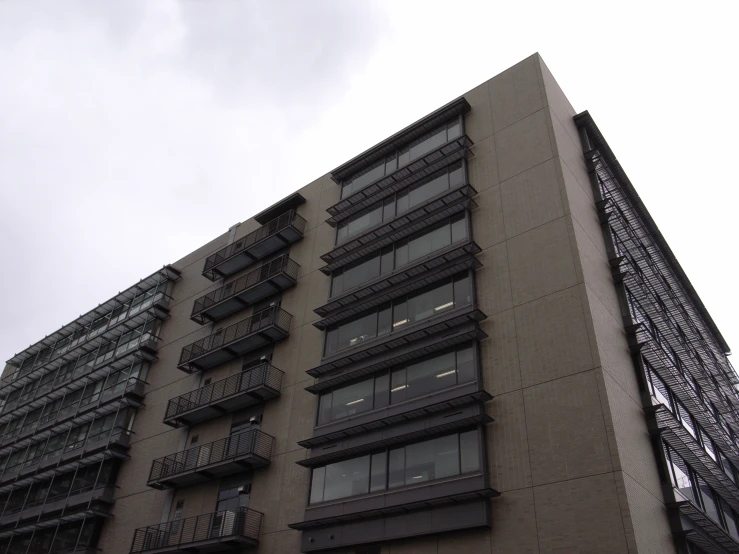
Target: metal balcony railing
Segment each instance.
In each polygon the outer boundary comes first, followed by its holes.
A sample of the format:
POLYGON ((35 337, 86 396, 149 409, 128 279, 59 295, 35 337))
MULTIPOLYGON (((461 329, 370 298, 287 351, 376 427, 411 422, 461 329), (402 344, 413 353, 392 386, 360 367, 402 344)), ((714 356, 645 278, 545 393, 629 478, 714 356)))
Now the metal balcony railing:
MULTIPOLYGON (((280 394, 283 372, 265 362, 255 367, 199 388, 195 390, 172 399, 168 403, 164 422, 176 426, 180 424, 179 416, 200 409, 204 409, 210 406, 219 406, 211 418, 220 415, 224 410, 229 412, 229 407, 218 405, 242 395, 255 395, 255 403, 274 397, 280 394)), ((234 403, 233 409, 239 409, 245 406, 243 402, 234 403)), ((211 417, 206 416, 197 418, 197 422, 203 421, 211 417)), ((182 424, 191 424, 188 420, 182 424)))
POLYGON ((211 321, 216 321, 255 302, 295 284, 297 280, 299 265, 287 256, 283 255, 198 299, 194 302, 191 319, 201 324, 211 321), (230 309, 226 307, 220 310, 209 313, 210 308, 227 303, 230 299, 236 306, 230 309), (259 287, 266 284, 265 290, 260 295, 259 287))
POLYGON ((288 337, 292 315, 276 306, 255 313, 250 317, 218 331, 184 347, 181 353, 178 368, 188 372, 211 367, 277 340, 288 337), (220 351, 224 351, 222 356, 207 356, 220 351), (248 338, 259 336, 261 340, 248 341, 248 338))
POLYGON ((258 228, 244 237, 209 256, 206 260, 202 274, 207 278, 214 281, 227 276, 250 265, 256 261, 301 238, 307 222, 292 209, 258 228), (231 260, 243 254, 245 259, 239 263, 227 264, 231 260), (269 244, 272 238, 277 239, 273 245, 269 244))
MULTIPOLYGON (((160 487, 168 484, 173 477, 200 471, 207 467, 211 468, 216 465, 239 461, 251 467, 257 467, 267 465, 271 456, 274 438, 258 429, 251 429, 214 442, 208 443, 157 459, 153 461, 148 482, 148 486, 160 487)), ((243 467, 235 469, 243 471, 243 467)))
POLYGON ((202 545, 207 550, 207 544, 232 542, 236 544, 253 545, 258 542, 263 516, 261 512, 245 508, 204 514, 189 518, 174 520, 156 525, 140 528, 135 531, 130 554, 162 552, 199 552, 197 545, 202 545))

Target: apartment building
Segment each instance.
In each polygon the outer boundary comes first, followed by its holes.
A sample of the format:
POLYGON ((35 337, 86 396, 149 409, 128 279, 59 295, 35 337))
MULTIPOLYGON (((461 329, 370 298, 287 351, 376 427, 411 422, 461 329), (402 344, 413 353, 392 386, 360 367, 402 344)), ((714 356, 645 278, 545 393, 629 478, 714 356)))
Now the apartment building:
POLYGON ((739 426, 737 376, 726 356, 730 350, 591 116, 574 111, 539 55, 535 54, 385 140, 11 357, 0 381, 0 553, 206 554, 223 552, 372 554, 451 553, 739 553, 739 426))

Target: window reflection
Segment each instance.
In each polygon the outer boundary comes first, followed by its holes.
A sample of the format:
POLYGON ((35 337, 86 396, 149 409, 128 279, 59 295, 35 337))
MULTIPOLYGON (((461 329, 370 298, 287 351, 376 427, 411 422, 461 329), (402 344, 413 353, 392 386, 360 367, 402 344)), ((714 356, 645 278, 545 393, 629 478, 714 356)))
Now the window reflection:
POLYGON ((331 296, 336 296, 374 278, 391 272, 415 260, 467 238, 467 226, 464 214, 461 214, 435 227, 409 239, 404 239, 394 244, 385 247, 366 258, 360 261, 337 270, 332 273, 331 296))
POLYGON ((362 173, 346 181, 342 187, 341 198, 343 199, 373 183, 383 177, 406 165, 412 161, 426 154, 461 135, 461 128, 460 117, 453 120, 437 129, 415 140, 411 144, 364 169, 362 173))
POLYGON ((439 354, 395 369, 390 372, 382 372, 364 380, 323 393, 319 400, 319 425, 332 421, 428 394, 476 379, 473 360, 472 346, 466 346, 455 350, 439 354))
POLYGON ((478 429, 448 435, 376 453, 338 462, 313 469, 311 484, 310 503, 314 503, 340 499, 398 487, 416 484, 479 471, 480 467, 480 437, 478 429))
POLYGON ((404 328, 410 324, 418 322, 472 302, 470 274, 465 273, 407 296, 399 298, 368 313, 329 327, 326 336, 324 356, 327 356, 344 349, 356 346, 374 338, 404 328))

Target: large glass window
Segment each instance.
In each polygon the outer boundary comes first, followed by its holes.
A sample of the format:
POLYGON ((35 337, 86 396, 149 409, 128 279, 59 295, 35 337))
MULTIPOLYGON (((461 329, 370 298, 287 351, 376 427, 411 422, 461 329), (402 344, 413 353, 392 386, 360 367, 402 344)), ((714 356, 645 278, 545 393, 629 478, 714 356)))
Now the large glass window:
POLYGON ((461 348, 440 354, 393 369, 390 373, 382 372, 361 381, 325 392, 320 396, 318 423, 322 424, 373 409, 397 403, 463 383, 469 382, 476 379, 473 359, 472 346, 466 346, 461 348))
POLYGON ((461 126, 459 118, 455 119, 418 139, 402 149, 376 162, 359 174, 344 183, 342 187, 341 198, 343 199, 360 190, 418 158, 460 136, 461 132, 461 126))
POLYGON ((674 488, 678 490, 681 494, 687 498, 696 501, 695 489, 689 468, 682 458, 670 448, 665 446, 665 451, 668 455, 668 461, 671 481, 674 488))
POLYGON ((467 226, 463 213, 447 221, 410 239, 404 239, 392 245, 387 246, 362 260, 348 265, 333 272, 332 277, 331 295, 335 296, 372 279, 388 273, 435 251, 467 238, 467 226))
POLYGON ((475 430, 443 436, 393 449, 338 462, 314 469, 312 475, 310 503, 314 503, 333 500, 375 492, 402 486, 411 485, 479 471, 480 467, 479 432, 475 430))
POLYGON ((367 313, 332 326, 327 329, 324 355, 328 356, 343 349, 359 345, 366 341, 402 328, 460 306, 468 305, 472 302, 470 274, 464 273, 453 278, 434 285, 431 287, 397 299, 367 313))
POLYGON ((464 181, 464 171, 462 162, 458 162, 425 178, 408 189, 385 198, 367 209, 354 215, 337 226, 337 245, 384 221, 387 221, 408 211, 418 205, 438 195, 463 185, 464 181))

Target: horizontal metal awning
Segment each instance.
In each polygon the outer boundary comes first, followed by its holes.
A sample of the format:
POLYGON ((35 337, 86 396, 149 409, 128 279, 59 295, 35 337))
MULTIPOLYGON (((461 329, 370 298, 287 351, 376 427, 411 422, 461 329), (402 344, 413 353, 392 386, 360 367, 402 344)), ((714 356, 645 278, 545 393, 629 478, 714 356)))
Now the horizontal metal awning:
POLYGON ((485 391, 478 391, 462 395, 404 413, 343 429, 334 432, 316 436, 306 440, 298 441, 299 445, 305 448, 313 448, 379 429, 387 427, 436 413, 476 403, 485 403, 494 397, 485 391))
MULTIPOLYGON (((707 516, 690 501, 682 501, 668 504, 668 508, 676 510, 681 514, 688 517, 698 528, 714 542, 724 549, 722 552, 728 552, 732 554, 739 554, 739 544, 725 531, 717 524, 707 516)), ((692 536, 688 535, 687 539, 691 540, 692 536)))
POLYGON ((654 421, 649 424, 650 433, 660 435, 690 465, 697 470, 703 479, 721 494, 722 498, 728 502, 735 511, 739 511, 739 488, 718 466, 716 461, 711 458, 697 441, 662 403, 655 406, 646 408, 645 413, 653 415, 654 421))
POLYGON ((329 274, 337 268, 362 258, 367 254, 378 250, 383 247, 431 226, 465 210, 473 209, 477 206, 471 199, 478 193, 471 185, 465 185, 442 193, 415 207, 409 211, 388 221, 384 222, 337 246, 329 252, 321 256, 322 260, 329 264, 320 269, 325 274, 329 274))
POLYGON ((457 259, 475 255, 481 251, 480 247, 472 241, 460 243, 455 243, 447 247, 431 253, 419 259, 388 274, 379 276, 331 298, 328 303, 314 310, 315 313, 322 317, 326 317, 334 311, 342 309, 375 293, 380 293, 389 287, 428 272, 436 271, 439 267, 452 262, 457 259))
POLYGON ((471 155, 470 147, 474 144, 467 136, 460 136, 399 169, 382 179, 352 194, 326 210, 332 216, 326 220, 329 225, 333 226, 379 201, 458 161, 471 155))
POLYGON ((367 295, 347 308, 337 311, 313 324, 317 328, 323 330, 330 325, 385 303, 432 284, 443 280, 470 269, 477 270, 482 264, 472 255, 464 255, 441 264, 427 264, 435 266, 433 270, 424 270, 422 265, 411 272, 403 272, 404 278, 397 274, 392 281, 386 280, 386 287, 378 286, 379 292, 367 295))
POLYGON ((409 442, 423 438, 432 438, 452 431, 466 428, 481 424, 487 424, 493 421, 493 418, 485 413, 481 413, 412 432, 363 444, 358 446, 297 461, 296 463, 304 467, 316 467, 336 460, 348 458, 375 450, 409 442))
POLYGON ((460 97, 439 108, 367 150, 361 153, 330 172, 331 177, 336 183, 340 183, 374 162, 401 148, 411 141, 422 136, 459 115, 468 113, 471 108, 465 97, 460 97))
POLYGON ((499 492, 491 488, 487 488, 478 490, 423 500, 398 506, 391 506, 369 510, 365 512, 361 512, 305 521, 288 525, 291 529, 304 530, 343 523, 373 519, 385 516, 412 512, 455 504, 460 504, 484 498, 492 498, 500 496, 499 492))
POLYGON ((322 364, 306 372, 313 377, 320 377, 340 368, 359 361, 391 351, 421 339, 447 331, 451 331, 467 323, 483 321, 487 316, 471 305, 467 305, 419 322, 399 331, 387 334, 367 341, 359 345, 345 349, 332 356, 325 358, 322 364))

